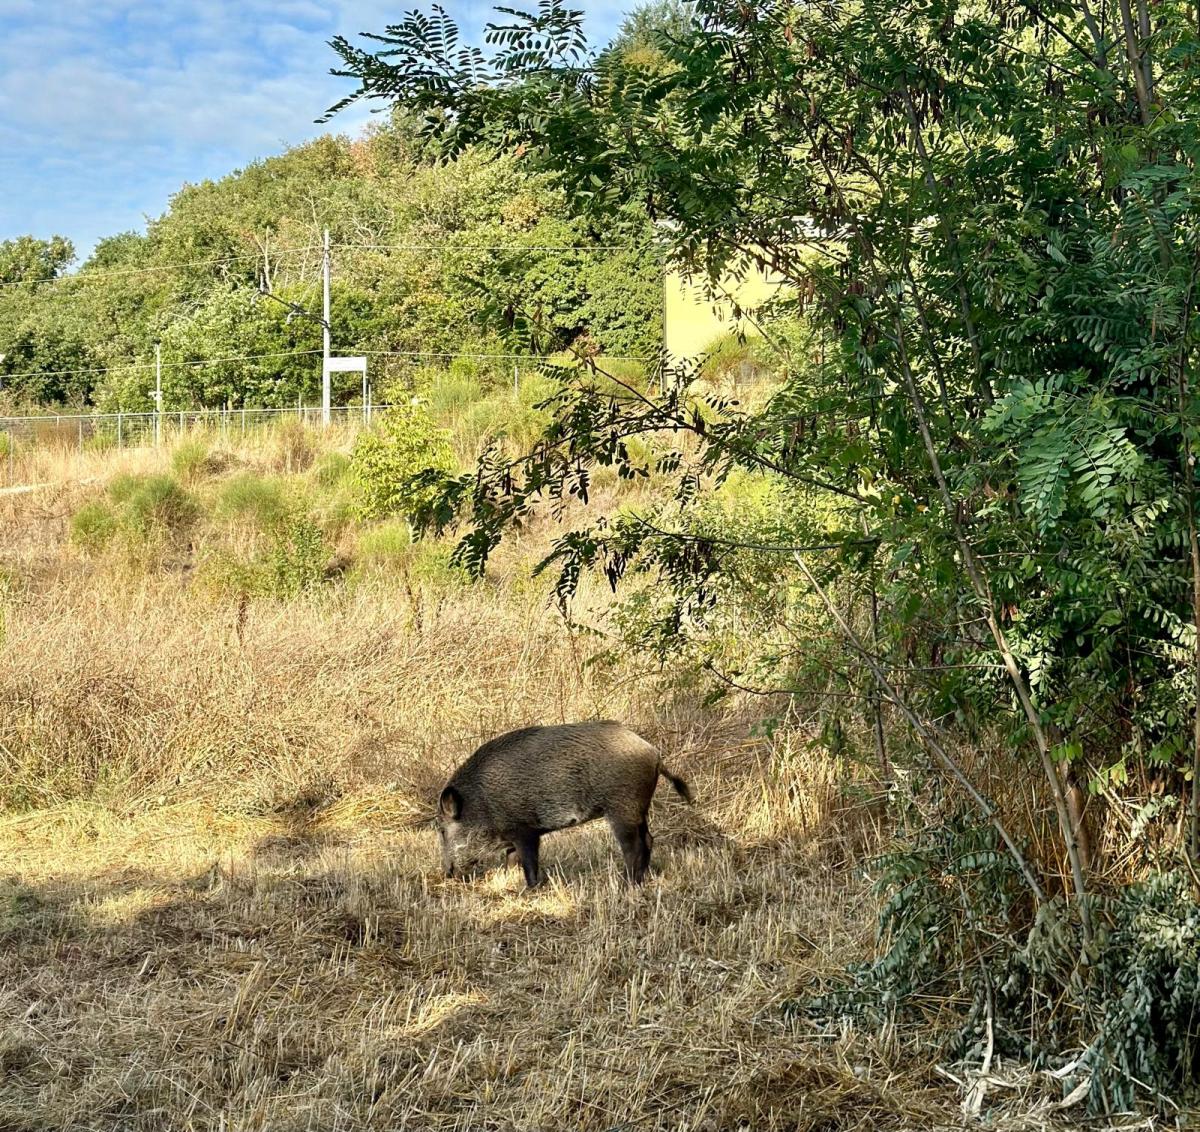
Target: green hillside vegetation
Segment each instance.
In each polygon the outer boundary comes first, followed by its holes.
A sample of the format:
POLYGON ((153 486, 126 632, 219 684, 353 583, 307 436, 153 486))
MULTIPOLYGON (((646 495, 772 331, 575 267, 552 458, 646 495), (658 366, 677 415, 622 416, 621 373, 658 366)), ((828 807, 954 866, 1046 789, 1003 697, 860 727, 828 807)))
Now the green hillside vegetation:
MULTIPOLYGON (((144 233, 124 233, 102 240, 79 270, 66 274, 74 254, 67 240, 22 238, 0 244, 0 285, 0 308, 0 410, 95 406, 104 411, 150 409, 153 370, 119 368, 153 361, 156 340, 164 358, 164 406, 168 409, 292 406, 319 401, 319 363, 311 356, 269 356, 321 349, 321 326, 256 293, 266 283, 279 299, 320 314, 321 240, 327 226, 334 246, 331 316, 334 353, 377 352, 369 362, 377 391, 438 358, 387 357, 385 352, 543 355, 567 348, 652 360, 660 342, 661 271, 649 247, 649 223, 636 206, 601 232, 571 218, 551 176, 528 177, 517 160, 470 150, 444 166, 422 157, 406 118, 395 116, 360 139, 326 136, 213 182, 185 186, 144 233), (175 363, 248 355, 261 358, 187 369, 175 363)), ((473 369, 478 380, 511 379, 513 362, 481 359, 473 369)), ((357 374, 339 375, 335 403, 357 403, 362 396, 357 374)))

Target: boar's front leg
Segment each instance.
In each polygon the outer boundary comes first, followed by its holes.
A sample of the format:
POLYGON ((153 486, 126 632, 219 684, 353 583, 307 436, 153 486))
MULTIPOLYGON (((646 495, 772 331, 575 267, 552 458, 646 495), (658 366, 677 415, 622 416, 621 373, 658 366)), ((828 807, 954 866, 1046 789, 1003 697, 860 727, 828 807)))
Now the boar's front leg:
POLYGON ((515 854, 516 861, 520 863, 529 889, 537 886, 541 883, 542 877, 539 868, 539 849, 540 835, 536 831, 526 830, 518 834, 513 840, 514 847, 510 856, 510 861, 515 854))

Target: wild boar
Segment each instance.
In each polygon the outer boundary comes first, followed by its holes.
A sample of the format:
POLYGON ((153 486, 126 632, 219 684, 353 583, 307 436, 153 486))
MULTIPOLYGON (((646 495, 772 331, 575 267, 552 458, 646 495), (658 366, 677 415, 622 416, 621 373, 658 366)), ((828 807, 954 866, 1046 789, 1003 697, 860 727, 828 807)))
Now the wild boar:
POLYGON ((628 728, 612 720, 552 726, 534 726, 506 733, 482 745, 454 773, 440 795, 437 819, 446 876, 482 860, 492 851, 505 851, 508 865, 520 864, 528 887, 536 887, 544 877, 539 869, 539 841, 544 834, 605 817, 622 849, 627 874, 634 883, 641 883, 647 874, 653 841, 646 820, 659 776, 665 777, 686 802, 692 800, 687 783, 667 770, 654 746, 628 728))

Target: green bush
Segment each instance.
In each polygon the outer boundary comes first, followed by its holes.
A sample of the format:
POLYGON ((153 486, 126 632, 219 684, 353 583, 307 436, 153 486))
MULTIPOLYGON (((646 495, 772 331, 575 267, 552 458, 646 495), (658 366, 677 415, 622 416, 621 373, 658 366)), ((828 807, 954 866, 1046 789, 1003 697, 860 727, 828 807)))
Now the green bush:
POLYGON ((353 581, 361 582, 369 578, 403 578, 410 582, 441 588, 470 584, 471 579, 466 570, 452 562, 452 548, 433 540, 413 538, 409 524, 402 520, 386 520, 362 531, 354 555, 353 581))
POLYGON ((373 519, 396 515, 413 518, 434 503, 437 493, 421 473, 448 473, 455 470, 455 463, 447 434, 436 426, 423 406, 414 399, 411 403, 390 409, 375 427, 359 436, 351 457, 350 476, 355 488, 357 512, 361 518, 373 519))
POLYGON ((126 502, 126 520, 133 529, 147 535, 157 531, 168 532, 181 532, 191 525, 198 515, 198 509, 194 500, 172 477, 164 475, 146 476, 140 487, 126 502))
POLYGON ((111 479, 108 486, 108 494, 113 503, 119 505, 124 505, 132 495, 137 492, 144 477, 129 473, 121 473, 111 479))
POLYGON ((288 518, 290 511, 290 504, 283 484, 277 479, 264 477, 254 473, 248 472, 236 476, 222 487, 217 502, 217 514, 223 518, 244 520, 263 533, 276 528, 288 518))
POLYGON ((450 419, 453 426, 452 435, 456 450, 464 463, 472 463, 483 449, 492 444, 501 443, 514 455, 526 453, 543 433, 550 419, 550 413, 536 407, 552 396, 559 387, 555 381, 538 372, 522 375, 517 391, 507 386, 472 400, 466 399, 450 419))
POLYGON ((119 522, 111 507, 100 501, 94 501, 83 506, 72 517, 70 523, 70 539, 74 545, 89 554, 100 553, 111 543, 119 528, 119 522))
POLYGON ((217 463, 213 458, 209 446, 203 439, 191 438, 181 441, 173 452, 171 458, 172 471, 177 477, 185 482, 194 482, 212 474, 217 468, 217 463))
POLYGON ((1165 872, 1092 899, 1096 937, 1086 945, 1075 913, 1058 897, 1034 911, 1017 868, 992 828, 958 820, 920 832, 911 846, 879 859, 876 888, 883 901, 880 922, 881 952, 874 961, 852 969, 849 984, 806 1005, 819 1015, 861 1015, 876 1021, 906 1013, 919 1015, 927 1003, 958 1004, 960 1021, 947 1053, 969 1064, 979 1062, 986 1046, 1041 1067, 1075 1063, 1063 1086, 1068 1090, 1086 1082, 1092 1112, 1129 1111, 1138 1098, 1194 1095, 1200 1061, 1200 915, 1189 876, 1165 872))
POLYGON ((200 513, 194 498, 172 477, 164 474, 147 475, 125 475, 117 477, 110 483, 109 496, 117 506, 120 525, 129 533, 148 540, 151 536, 183 533, 194 523, 200 513))
POLYGON ((473 580, 467 570, 454 562, 452 548, 443 543, 421 538, 413 543, 406 564, 406 572, 412 580, 436 587, 448 587, 470 585, 473 580))
POLYGON ((361 531, 355 553, 355 563, 360 572, 399 572, 410 559, 413 540, 410 524, 402 520, 388 520, 361 531))
POLYGON ((270 569, 271 591, 275 597, 288 598, 313 589, 324 581, 330 552, 322 531, 310 517, 295 513, 277 530, 267 559, 270 569))
POLYGON ((108 488, 109 502, 93 501, 82 506, 71 518, 69 528, 70 541, 86 553, 96 554, 119 541, 128 553, 136 557, 188 532, 199 519, 200 509, 195 499, 170 475, 126 475, 114 477, 108 488))
POLYGON ((714 384, 750 385, 780 371, 781 359, 778 352, 759 335, 740 336, 734 332, 723 336, 709 346, 700 364, 699 375, 705 380, 714 384))
POLYGON ((240 554, 227 547, 208 554, 201 566, 200 577, 209 588, 218 593, 282 599, 289 599, 318 588, 328 579, 328 566, 331 555, 329 544, 320 528, 311 517, 299 511, 290 511, 265 533, 265 538, 256 549, 240 554))
POLYGON ((347 454, 336 451, 331 451, 323 454, 314 465, 312 469, 312 477, 321 488, 335 488, 340 486, 348 479, 351 461, 347 454))
POLYGON ((89 452, 104 453, 114 450, 117 446, 117 439, 115 431, 108 431, 102 430, 93 432, 83 441, 83 450, 89 452))
POLYGON ((445 427, 455 427, 464 412, 487 395, 482 384, 476 376, 459 372, 449 371, 431 374, 427 385, 423 387, 423 396, 430 415, 436 422, 445 427))

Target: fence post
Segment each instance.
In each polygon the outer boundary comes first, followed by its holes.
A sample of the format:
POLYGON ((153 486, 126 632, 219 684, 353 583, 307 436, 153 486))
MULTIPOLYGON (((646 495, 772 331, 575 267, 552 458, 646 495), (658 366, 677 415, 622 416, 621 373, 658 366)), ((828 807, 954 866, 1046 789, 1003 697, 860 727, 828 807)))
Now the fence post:
POLYGON ((14 477, 13 466, 14 462, 15 440, 14 432, 10 429, 6 431, 7 443, 8 485, 12 487, 14 477))
POLYGON ((123 449, 123 415, 121 411, 118 411, 117 418, 117 429, 118 449, 119 451, 123 449))
POLYGON ((81 455, 83 451, 83 419, 81 415, 78 421, 78 450, 81 455))

